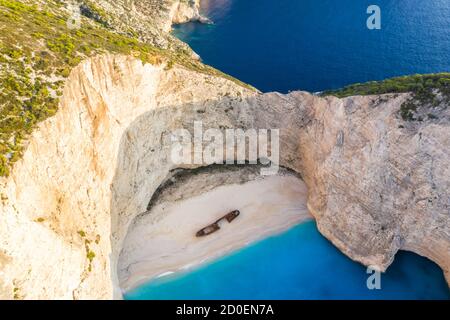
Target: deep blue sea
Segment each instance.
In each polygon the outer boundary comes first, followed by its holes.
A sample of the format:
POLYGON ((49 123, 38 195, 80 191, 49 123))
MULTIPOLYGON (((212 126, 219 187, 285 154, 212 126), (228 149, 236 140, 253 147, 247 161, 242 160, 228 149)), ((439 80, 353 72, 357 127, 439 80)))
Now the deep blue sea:
MULTIPOLYGON (((202 0, 202 12, 214 21, 213 25, 190 23, 175 27, 174 34, 193 48, 205 62, 262 90, 286 92, 296 90, 320 91, 344 86, 352 83, 383 79, 406 74, 450 71, 450 0, 376 0, 202 0), (381 7, 381 30, 367 30, 367 8, 372 3, 381 7)), ((126 294, 126 299, 450 299, 450 293, 441 271, 433 262, 411 253, 400 252, 386 274, 381 275, 381 290, 368 290, 366 268, 350 260, 320 235, 313 221, 300 225, 283 234, 266 239, 207 265, 187 273, 173 275, 156 279, 126 294)))
POLYGON ((406 74, 450 71, 450 0, 444 0, 287 0, 202 0, 203 12, 214 21, 215 25, 202 25, 198 23, 190 23, 175 27, 174 34, 189 44, 202 58, 205 62, 250 84, 265 92, 272 91, 306 90, 315 92, 344 86, 352 83, 383 79, 406 74), (377 4, 381 10, 381 30, 369 30, 365 24, 369 16, 366 12, 370 4, 377 4))
POLYGON ((126 294, 125 299, 279 299, 450 299, 450 293, 440 268, 429 260, 408 252, 400 252, 386 274, 381 275, 381 290, 371 290, 367 289, 367 278, 371 275, 366 273, 366 268, 346 257, 318 232, 313 221, 301 224, 282 234, 268 238, 193 271, 158 278, 126 294))

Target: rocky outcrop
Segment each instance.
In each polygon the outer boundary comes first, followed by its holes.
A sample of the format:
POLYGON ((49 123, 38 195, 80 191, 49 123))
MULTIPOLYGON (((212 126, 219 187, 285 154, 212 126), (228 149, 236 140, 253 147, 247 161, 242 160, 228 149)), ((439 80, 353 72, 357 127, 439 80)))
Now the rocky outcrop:
POLYGON ((320 97, 304 92, 259 94, 222 78, 187 70, 179 66, 149 65, 131 57, 107 55, 88 60, 73 70, 66 85, 58 113, 42 123, 32 136, 23 158, 16 165, 10 176, 0 179, 0 298, 52 299, 121 298, 117 275, 117 262, 128 227, 137 214, 145 211, 153 194, 180 167, 170 162, 170 132, 183 127, 192 130, 194 120, 202 120, 204 128, 280 128, 280 165, 300 173, 309 189, 308 208, 316 219, 321 232, 351 259, 386 270, 398 250, 409 250, 429 258, 439 264, 447 274, 450 269, 450 224, 448 191, 450 186, 450 158, 446 148, 450 141, 449 118, 448 110, 432 121, 404 122, 398 112, 409 94, 344 98, 320 97))
POLYGON ((184 176, 176 175, 170 178, 170 185, 165 184, 158 193, 158 200, 151 201, 152 206, 148 211, 137 216, 130 225, 121 249, 117 270, 120 288, 126 292, 156 277, 173 272, 186 272, 186 268, 191 269, 219 258, 255 242, 285 231, 294 226, 311 219, 306 206, 307 191, 304 182, 289 171, 280 169, 278 175, 262 176, 257 165, 233 166, 218 165, 194 170, 183 170, 184 176), (220 230, 200 239, 194 235, 201 228, 219 219, 229 212, 236 209, 241 209, 239 217, 231 224, 223 220, 219 222, 220 230))
POLYGON ((83 7, 85 12, 93 12, 86 16, 100 16, 95 20, 103 20, 111 28, 120 33, 136 36, 143 41, 162 48, 167 49, 191 51, 188 45, 182 42, 169 34, 173 24, 184 23, 190 21, 197 21, 205 23, 209 23, 209 19, 199 14, 200 0, 121 0, 98 0, 94 1, 88 0, 78 0, 83 7), (99 15, 98 11, 104 14, 99 15))
POLYGON ((178 1, 173 4, 170 14, 171 18, 171 25, 166 26, 166 30, 170 30, 172 24, 180 24, 192 21, 198 21, 204 23, 210 23, 211 21, 206 17, 201 15, 199 11, 200 4, 200 0, 189 0, 187 1, 178 1))
POLYGON ((308 206, 317 221, 320 231, 348 256, 366 265, 373 265, 384 271, 389 266, 398 250, 409 250, 429 258, 439 264, 446 271, 447 280, 450 267, 450 217, 448 192, 450 185, 448 166, 450 159, 446 147, 450 141, 449 115, 448 110, 441 113, 438 120, 430 122, 404 122, 398 114, 406 95, 390 95, 382 97, 354 97, 341 100, 328 100, 331 104, 316 103, 311 110, 314 115, 304 134, 300 135, 302 160, 301 171, 310 191, 308 206))

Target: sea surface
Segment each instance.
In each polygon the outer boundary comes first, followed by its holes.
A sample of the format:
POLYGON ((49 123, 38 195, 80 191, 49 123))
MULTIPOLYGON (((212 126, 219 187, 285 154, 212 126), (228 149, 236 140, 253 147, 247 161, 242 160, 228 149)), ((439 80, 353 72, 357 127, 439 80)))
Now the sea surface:
POLYGON ((200 55, 203 61, 254 86, 264 92, 273 91, 287 92, 291 90, 305 90, 314 92, 341 87, 353 83, 384 79, 390 77, 417 73, 450 72, 450 0, 376 0, 202 0, 202 12, 214 21, 214 25, 203 25, 199 23, 189 23, 175 27, 174 34, 188 44, 200 55), (368 18, 367 9, 370 4, 377 4, 381 10, 381 30, 369 30, 366 23, 368 18))
MULTIPOLYGON (((189 272, 169 275, 155 279, 127 293, 124 298, 132 300, 158 299, 239 299, 398 299, 450 299, 450 293, 442 272, 438 266, 429 260, 407 252, 398 253, 395 260, 386 273, 380 275, 380 289, 369 290, 367 286, 368 277, 374 274, 368 274, 366 268, 346 257, 318 232, 314 221, 310 221, 299 225, 282 234, 270 237, 189 272)), ((372 285, 377 282, 369 281, 372 285)))
MULTIPOLYGON (((175 27, 174 34, 193 48, 205 62, 250 84, 265 92, 272 91, 288 92, 294 90, 319 91, 341 87, 349 84, 409 74, 450 71, 450 0, 404 0, 400 1, 384 0, 375 1, 381 7, 381 30, 369 30, 366 26, 367 8, 373 1, 351 0, 202 0, 202 12, 215 22, 211 25, 189 23, 175 27)), ((437 265, 427 259, 409 252, 400 252, 386 274, 381 274, 381 290, 369 290, 367 284, 368 274, 366 268, 346 257, 319 233, 313 221, 296 226, 283 234, 268 238, 211 263, 185 273, 180 273, 155 279, 125 294, 125 299, 450 299, 450 293, 442 272, 437 265)))

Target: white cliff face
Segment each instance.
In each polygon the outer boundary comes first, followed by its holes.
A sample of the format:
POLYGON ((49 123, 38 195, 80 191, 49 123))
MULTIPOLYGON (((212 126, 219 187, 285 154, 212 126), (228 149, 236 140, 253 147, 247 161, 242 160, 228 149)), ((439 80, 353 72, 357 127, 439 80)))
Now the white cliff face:
POLYGON ((241 174, 245 175, 245 169, 233 171, 227 169, 218 173, 213 168, 206 174, 195 173, 184 181, 177 179, 170 189, 161 194, 159 204, 154 205, 151 210, 136 217, 130 226, 119 257, 118 272, 120 287, 125 292, 160 275, 192 268, 213 260, 256 241, 284 231, 311 218, 306 207, 306 187, 302 180, 291 173, 285 172, 271 176, 260 176, 259 172, 249 182, 235 183, 242 179, 241 174), (240 215, 230 223, 223 221, 219 222, 220 230, 206 237, 195 237, 198 230, 216 221, 227 213, 237 209, 241 210, 240 215), (199 194, 195 196, 188 194, 193 190, 199 194), (222 183, 217 187, 210 187, 217 183, 222 183))
POLYGON ((178 24, 185 23, 191 21, 210 22, 207 18, 202 16, 199 11, 200 4, 200 0, 190 0, 186 1, 175 1, 172 5, 170 13, 171 18, 169 22, 172 22, 165 27, 166 32, 170 31, 172 24, 178 24))
POLYGON ((104 56, 88 60, 73 71, 67 83, 57 115, 42 123, 30 138, 29 145, 22 160, 17 163, 10 177, 1 179, 0 230, 0 298, 56 299, 112 298, 115 275, 115 256, 118 251, 111 249, 111 244, 116 244, 112 231, 116 231, 119 243, 126 229, 122 230, 116 223, 127 224, 129 216, 139 213, 148 203, 152 187, 156 188, 171 166, 162 160, 164 156, 158 146, 159 136, 144 136, 152 132, 159 133, 168 129, 167 124, 177 125, 172 113, 166 114, 172 118, 153 123, 142 123, 148 132, 129 130, 130 125, 148 112, 166 108, 218 99, 225 94, 245 96, 251 93, 227 80, 190 72, 180 68, 164 71, 164 66, 142 65, 141 61, 127 57, 104 56), (147 143, 152 142, 158 153, 149 164, 156 165, 151 171, 148 182, 136 193, 135 178, 145 179, 141 172, 133 172, 136 159, 143 155, 136 152, 136 157, 128 161, 126 153, 119 153, 125 146, 132 148, 139 141, 142 136, 147 143), (124 174, 131 177, 113 184, 115 176, 120 175, 122 165, 126 167, 124 174), (123 207, 130 211, 122 212, 123 207))
MULTIPOLYGON (((107 21, 110 27, 114 30, 120 33, 129 34, 130 29, 134 31, 142 41, 150 43, 158 47, 169 49, 191 51, 188 45, 182 42, 168 33, 172 30, 172 25, 192 21, 196 21, 210 23, 209 19, 201 15, 199 11, 200 5, 200 0, 95 0, 95 5, 108 13, 102 18, 107 21)), ((196 57, 194 53, 191 54, 196 57)))
POLYGON ((29 298, 108 299, 121 297, 117 273, 118 258, 130 224, 138 214, 145 211, 154 192, 178 168, 170 162, 170 131, 181 128, 193 129, 193 120, 202 120, 204 128, 280 128, 280 164, 301 174, 308 188, 308 208, 316 219, 321 232, 352 259, 384 270, 392 261, 397 250, 404 249, 429 257, 446 271, 450 270, 450 225, 448 192, 450 181, 448 147, 450 138, 448 114, 432 123, 405 123, 397 114, 407 95, 377 97, 323 98, 300 92, 283 95, 274 93, 261 95, 241 87, 228 80, 187 70, 177 66, 167 71, 163 66, 145 65, 131 57, 106 55, 89 60, 74 69, 67 83, 58 114, 40 125, 31 138, 23 159, 17 163, 10 177, 0 179, 0 298, 29 298))

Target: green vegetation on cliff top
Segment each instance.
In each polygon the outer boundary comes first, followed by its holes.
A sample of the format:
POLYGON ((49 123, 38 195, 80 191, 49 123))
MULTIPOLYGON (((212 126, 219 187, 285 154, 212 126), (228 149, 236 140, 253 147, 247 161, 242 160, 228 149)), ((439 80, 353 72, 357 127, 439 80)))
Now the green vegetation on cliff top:
POLYGON ((40 122, 56 113, 63 86, 72 68, 88 57, 101 53, 132 54, 147 63, 157 64, 166 61, 170 67, 175 63, 199 72, 225 77, 241 85, 247 86, 241 82, 191 58, 191 52, 163 50, 141 42, 134 38, 116 33, 103 23, 99 9, 87 7, 91 1, 84 1, 85 15, 90 16, 89 12, 93 13, 93 17, 82 16, 80 28, 69 28, 71 17, 64 2, 60 0, 32 1, 0 0, 0 176, 8 176, 11 166, 22 156, 25 139, 40 122))
POLYGON ((403 120, 408 121, 422 121, 427 118, 432 120, 437 119, 437 115, 433 113, 432 109, 444 105, 446 108, 450 103, 450 73, 438 73, 436 74, 413 75, 393 78, 380 81, 375 81, 350 85, 341 89, 326 91, 321 94, 325 96, 332 95, 341 98, 359 95, 375 95, 393 93, 413 93, 409 100, 403 103, 400 109, 400 115, 403 120))

